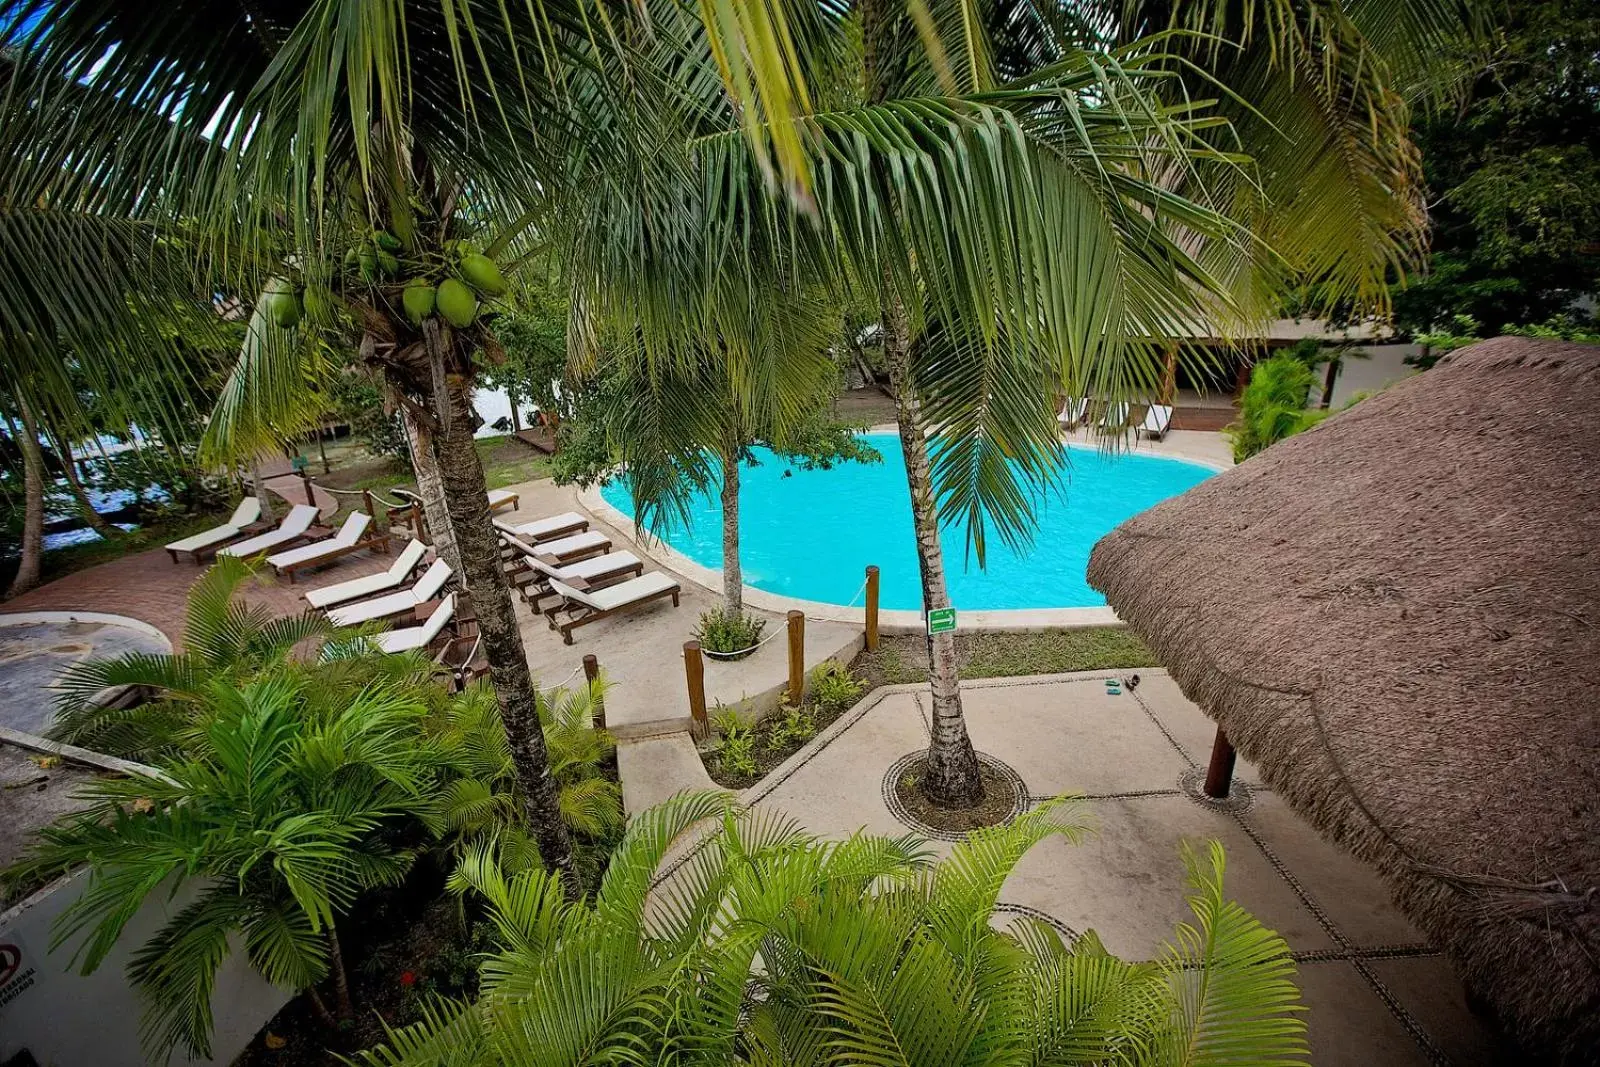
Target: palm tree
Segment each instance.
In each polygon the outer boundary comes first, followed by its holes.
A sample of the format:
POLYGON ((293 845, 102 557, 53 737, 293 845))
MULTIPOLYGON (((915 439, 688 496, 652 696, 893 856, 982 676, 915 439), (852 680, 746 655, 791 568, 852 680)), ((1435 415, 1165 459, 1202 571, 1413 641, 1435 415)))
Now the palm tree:
POLYGON ((88 789, 94 804, 80 814, 43 830, 17 872, 26 878, 88 868, 86 889, 56 922, 51 949, 71 942, 86 974, 98 966, 151 895, 185 894, 185 903, 135 952, 127 974, 148 1005, 141 1032, 146 1055, 157 1061, 178 1044, 200 1059, 210 1055, 212 988, 219 966, 240 949, 266 979, 283 988, 307 991, 326 1023, 335 1020, 317 987, 331 979, 338 1013, 349 1019, 352 1009, 336 926, 369 888, 397 884, 413 863, 414 850, 438 825, 437 756, 421 732, 428 706, 413 686, 378 683, 330 702, 320 668, 288 664, 267 670, 242 686, 226 676, 201 683, 183 754, 160 771, 95 781, 88 789))
POLYGON ((54 739, 127 759, 151 762, 179 753, 200 719, 207 715, 215 684, 242 684, 259 673, 287 662, 290 652, 302 642, 330 636, 334 629, 325 618, 309 613, 278 618, 265 607, 248 605, 238 594, 255 573, 250 563, 224 555, 202 575, 189 592, 181 652, 170 654, 131 652, 112 658, 84 660, 69 666, 55 682, 59 695, 51 735, 54 739), (149 698, 130 708, 107 707, 95 698, 105 690, 127 686, 141 687, 149 698))
POLYGON ((1194 916, 1153 963, 1128 963, 1109 954, 1091 932, 1067 946, 1053 928, 1029 918, 996 929, 996 901, 1005 878, 1034 844, 1057 833, 1075 841, 1084 833, 1078 806, 1058 802, 968 838, 937 864, 921 840, 858 834, 838 843, 815 840, 782 815, 738 810, 716 796, 686 794, 635 818, 593 902, 565 902, 556 881, 538 869, 505 874, 484 847, 468 854, 450 884, 484 899, 501 948, 484 961, 476 1004, 434 1003, 421 1023, 392 1032, 388 1045, 362 1055, 374 1067, 557 1065, 599 1062, 834 1063, 1306 1063, 1304 1027, 1287 944, 1224 896, 1222 850, 1189 858, 1194 916), (663 869, 667 855, 698 822, 721 819, 682 867, 663 869))

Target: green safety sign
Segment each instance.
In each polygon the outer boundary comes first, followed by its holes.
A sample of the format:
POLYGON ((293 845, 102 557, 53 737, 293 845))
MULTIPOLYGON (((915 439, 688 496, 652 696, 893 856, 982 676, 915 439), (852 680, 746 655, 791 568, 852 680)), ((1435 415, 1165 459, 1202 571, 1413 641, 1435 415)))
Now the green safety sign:
POLYGON ((291 460, 291 466, 293 470, 297 472, 305 470, 308 465, 308 458, 302 455, 296 455, 291 460))
POLYGON ((927 618, 927 630, 930 635, 934 635, 954 631, 956 627, 956 610, 952 607, 948 608, 935 609, 929 612, 927 618))

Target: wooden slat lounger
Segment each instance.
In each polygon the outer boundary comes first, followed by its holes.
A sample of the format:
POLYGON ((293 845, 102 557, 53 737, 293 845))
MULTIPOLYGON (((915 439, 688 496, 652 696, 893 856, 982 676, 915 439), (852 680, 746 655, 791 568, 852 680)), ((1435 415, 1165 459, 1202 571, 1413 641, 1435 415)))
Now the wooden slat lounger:
POLYGON ((302 595, 312 608, 326 609, 344 602, 375 596, 398 588, 416 569, 424 559, 428 547, 422 542, 412 538, 386 571, 364 576, 321 588, 308 591, 302 595))
POLYGON ((550 627, 561 632, 565 644, 573 644, 572 631, 579 627, 632 609, 669 595, 675 608, 680 604, 680 585, 662 572, 653 572, 602 588, 589 588, 585 582, 569 583, 552 579, 551 588, 563 600, 547 612, 550 627), (559 617, 564 610, 568 618, 564 622, 559 617))
POLYGON ((316 536, 313 531, 320 528, 314 526, 320 510, 314 505, 294 505, 289 513, 277 527, 259 535, 221 548, 217 554, 244 558, 259 555, 275 549, 288 547, 316 536))
POLYGON ((259 531, 260 503, 256 496, 246 496, 239 503, 227 522, 166 545, 165 549, 176 565, 181 554, 190 554, 198 566, 204 556, 214 552, 227 543, 259 531))
POLYGON ((414 586, 370 600, 334 608, 328 611, 328 617, 336 626, 348 626, 391 618, 413 611, 417 605, 436 598, 451 578, 451 569, 445 561, 436 559, 414 586))
POLYGON ((267 561, 281 575, 287 575, 292 585, 297 571, 327 565, 355 552, 367 549, 387 553, 388 535, 381 531, 368 532, 372 517, 364 512, 355 512, 348 516, 338 533, 331 537, 268 557, 267 561))

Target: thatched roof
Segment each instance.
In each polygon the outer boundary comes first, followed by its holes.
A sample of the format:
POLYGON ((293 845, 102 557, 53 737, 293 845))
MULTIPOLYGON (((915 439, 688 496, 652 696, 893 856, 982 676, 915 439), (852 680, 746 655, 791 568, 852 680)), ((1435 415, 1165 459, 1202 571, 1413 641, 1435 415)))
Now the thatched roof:
POLYGON ((1123 619, 1146 639, 1187 695, 1223 727, 1236 748, 1307 820, 1386 876, 1399 903, 1523 1041, 1574 1062, 1600 1062, 1600 347, 1502 337, 1478 344, 1120 526, 1096 545, 1087 574, 1123 619))

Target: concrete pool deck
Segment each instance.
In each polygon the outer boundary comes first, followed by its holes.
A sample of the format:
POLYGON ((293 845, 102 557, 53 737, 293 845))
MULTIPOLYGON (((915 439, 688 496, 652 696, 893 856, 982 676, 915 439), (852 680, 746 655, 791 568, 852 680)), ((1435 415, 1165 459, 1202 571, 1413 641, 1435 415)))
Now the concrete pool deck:
MULTIPOLYGON (((1227 893, 1286 939, 1298 962, 1313 1062, 1322 1067, 1369 1065, 1487 1064, 1495 1061, 1495 1038, 1467 1006, 1466 995, 1449 962, 1393 905, 1383 884, 1370 869, 1323 840, 1241 762, 1236 803, 1223 808, 1197 799, 1193 789, 1209 751, 1215 728, 1160 669, 1143 669, 1138 689, 1110 697, 1103 682, 1112 672, 969 681, 963 684, 965 710, 974 744, 1018 773, 1034 803, 1068 792, 1084 794, 1098 832, 1078 847, 1054 838, 1031 851, 1004 885, 999 911, 1045 918, 1069 939, 1092 927, 1112 951, 1132 960, 1151 958, 1188 913, 1182 843, 1218 839, 1227 851, 1227 893)), ((740 799, 747 804, 783 811, 820 836, 841 837, 859 829, 896 836, 910 829, 888 803, 890 765, 928 745, 926 686, 891 686, 878 689, 740 799)), ((934 849, 944 855, 952 845, 935 840, 934 849)))

